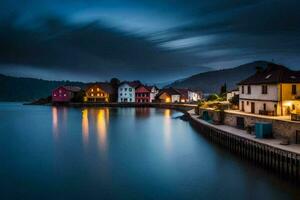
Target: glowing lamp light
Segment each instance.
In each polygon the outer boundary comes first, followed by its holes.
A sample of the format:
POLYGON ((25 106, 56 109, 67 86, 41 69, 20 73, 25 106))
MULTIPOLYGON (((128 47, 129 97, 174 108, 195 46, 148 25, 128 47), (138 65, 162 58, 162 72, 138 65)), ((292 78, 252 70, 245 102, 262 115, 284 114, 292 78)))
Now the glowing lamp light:
POLYGON ((286 106, 291 107, 292 106, 292 102, 288 101, 286 103, 285 101, 283 105, 286 106))
POLYGON ((172 102, 171 101, 171 100, 168 96, 168 98, 166 98, 166 101, 165 99, 166 103, 172 102))

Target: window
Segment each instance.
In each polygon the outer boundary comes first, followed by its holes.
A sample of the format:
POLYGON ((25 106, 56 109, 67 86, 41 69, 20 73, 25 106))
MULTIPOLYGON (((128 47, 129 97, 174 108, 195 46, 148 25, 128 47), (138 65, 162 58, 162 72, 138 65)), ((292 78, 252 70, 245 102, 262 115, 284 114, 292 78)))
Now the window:
POLYGON ((98 89, 97 87, 97 91, 100 91, 99 87, 98 89))
POLYGON ((262 94, 267 94, 268 93, 268 89, 267 85, 262 85, 262 94))
POLYGON ((54 94, 55 97, 58 95, 54 94))
POLYGON ((120 96, 122 96, 122 93, 120 93, 120 96))
POLYGON ((62 93, 62 90, 59 90, 59 93, 62 93))
POLYGON ((244 86, 242 86, 242 94, 244 94, 244 86))
POLYGON ((124 90, 122 89, 124 88, 120 88, 120 91, 124 90))
POLYGON ((296 85, 292 85, 292 95, 296 95, 297 91, 297 89, 296 85))
POLYGON ((97 92, 97 96, 100 96, 99 92, 98 94, 97 92))
POLYGON ((91 95, 92 96, 94 96, 93 92, 91 95))
POLYGON ((66 94, 64 94, 64 97, 66 97, 66 94))
POLYGON ((263 110, 266 111, 266 104, 264 102, 263 106, 263 110))
POLYGON ((292 106, 292 110, 295 110, 295 105, 293 104, 292 106))
POLYGON ((132 90, 132 88, 129 88, 130 93, 132 90))
POLYGON ((246 105, 249 105, 249 101, 245 102, 248 104, 246 105))
POLYGON ((91 92, 93 92, 93 89, 91 89, 91 92))
POLYGON ((248 85, 248 94, 251 94, 251 87, 252 86, 248 85))
POLYGON ((127 91, 127 88, 124 88, 125 91, 127 91))
POLYGON ((244 101, 242 101, 241 104, 241 110, 244 111, 244 101))
POLYGON ((129 101, 132 102, 132 99, 130 97, 129 101))

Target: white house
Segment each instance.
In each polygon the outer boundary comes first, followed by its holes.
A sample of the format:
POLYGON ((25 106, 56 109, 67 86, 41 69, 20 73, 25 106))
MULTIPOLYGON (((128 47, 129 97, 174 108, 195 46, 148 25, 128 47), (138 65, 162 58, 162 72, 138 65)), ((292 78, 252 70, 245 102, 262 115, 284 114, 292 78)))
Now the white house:
POLYGON ((149 86, 150 89, 151 87, 150 91, 151 89, 150 96, 150 102, 154 102, 155 100, 156 95, 159 93, 159 89, 155 86, 149 86))
POLYGON ((179 92, 181 95, 181 102, 185 102, 188 103, 192 102, 196 102, 202 98, 202 93, 200 92, 189 89, 179 89, 175 88, 175 90, 179 92))
POLYGON ((234 96, 239 95, 239 89, 234 89, 236 90, 232 90, 228 92, 227 92, 226 96, 226 100, 228 101, 232 99, 234 96))
POLYGON ((239 83, 239 109, 245 112, 257 114, 272 115, 288 115, 292 112, 300 112, 300 103, 299 99, 300 95, 300 71, 293 71, 283 66, 274 64, 269 64, 269 66, 264 70, 256 72, 255 74, 244 80, 239 83))
POLYGON ((198 91, 190 90, 188 90, 188 96, 189 102, 196 102, 202 99, 202 92, 198 91))
POLYGON ((119 85, 118 90, 118 102, 135 102, 135 88, 137 88, 140 84, 140 82, 136 81, 132 82, 124 82, 119 85))

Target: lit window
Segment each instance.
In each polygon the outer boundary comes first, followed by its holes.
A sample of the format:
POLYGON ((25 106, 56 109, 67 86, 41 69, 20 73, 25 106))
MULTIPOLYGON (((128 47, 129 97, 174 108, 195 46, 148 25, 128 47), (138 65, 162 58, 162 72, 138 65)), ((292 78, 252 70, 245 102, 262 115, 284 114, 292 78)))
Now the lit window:
POLYGON ((63 95, 66 97, 66 94, 63 95))
POLYGON ((62 93, 61 89, 60 91, 59 89, 59 93, 62 93))
POLYGON ((91 92, 93 92, 93 89, 91 89, 91 92))
POLYGON ((54 94, 55 97, 58 95, 54 94))
POLYGON ((92 96, 94 96, 93 92, 91 95, 92 96))
POLYGON ((97 96, 100 96, 99 92, 98 94, 97 92, 97 96))
POLYGON ((97 87, 97 91, 100 91, 99 87, 98 89, 97 87))

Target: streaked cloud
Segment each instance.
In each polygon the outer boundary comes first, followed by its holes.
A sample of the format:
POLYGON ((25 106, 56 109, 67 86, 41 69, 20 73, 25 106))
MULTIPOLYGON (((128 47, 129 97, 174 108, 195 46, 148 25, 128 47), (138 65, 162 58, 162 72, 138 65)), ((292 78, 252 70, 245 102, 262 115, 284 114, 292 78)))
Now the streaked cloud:
POLYGON ((51 78, 50 74, 60 73, 64 75, 63 79, 94 80, 105 80, 109 77, 116 76, 122 79, 140 79, 150 82, 162 82, 187 76, 211 68, 215 69, 232 67, 249 61, 262 60, 274 61, 294 68, 298 68, 300 49, 300 2, 295 0, 284 1, 278 0, 247 0, 241 1, 207 0, 198 1, 192 0, 188 2, 181 0, 177 1, 169 0, 156 1, 144 0, 91 0, 87 1, 79 0, 29 0, 20 2, 15 0, 2 0, 0 4, 3 12, 0 13, 0 73, 9 71, 17 75, 31 72, 36 76, 51 78))

